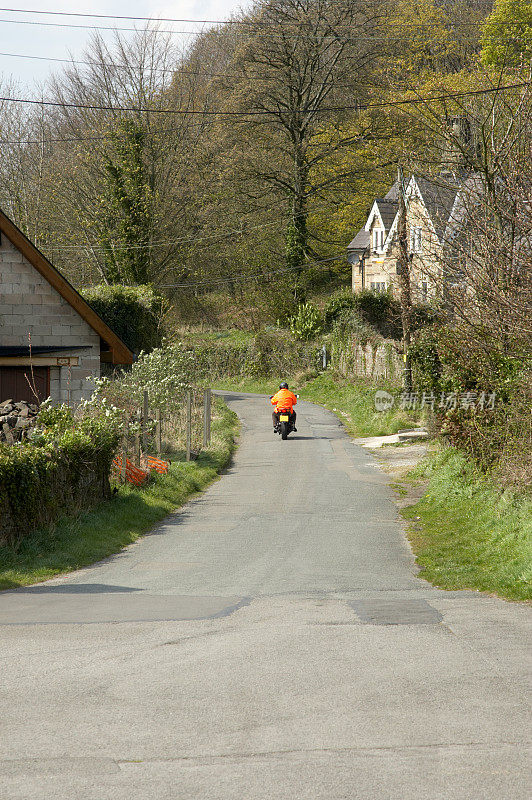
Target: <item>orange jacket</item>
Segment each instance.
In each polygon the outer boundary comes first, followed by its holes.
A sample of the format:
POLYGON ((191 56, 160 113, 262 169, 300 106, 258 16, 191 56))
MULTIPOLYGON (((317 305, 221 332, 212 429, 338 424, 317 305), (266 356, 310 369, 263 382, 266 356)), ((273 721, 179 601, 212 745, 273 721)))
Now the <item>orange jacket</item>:
POLYGON ((276 406, 276 411, 292 411, 292 407, 297 403, 297 398, 294 393, 287 389, 280 389, 271 399, 271 403, 276 406))

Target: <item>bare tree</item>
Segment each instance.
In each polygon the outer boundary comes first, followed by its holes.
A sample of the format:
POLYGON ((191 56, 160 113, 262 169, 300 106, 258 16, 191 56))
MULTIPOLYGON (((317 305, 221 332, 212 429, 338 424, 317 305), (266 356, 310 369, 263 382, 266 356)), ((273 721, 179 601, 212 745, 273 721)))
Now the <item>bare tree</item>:
POLYGON ((57 229, 62 231, 62 252, 86 262, 86 277, 98 275, 105 281, 121 280, 128 281, 146 280, 160 282, 179 259, 178 233, 186 205, 181 188, 191 170, 191 139, 195 134, 193 121, 187 114, 158 114, 160 110, 182 110, 194 101, 184 91, 172 93, 173 106, 169 104, 169 91, 179 58, 169 38, 154 28, 140 31, 126 40, 117 31, 112 45, 107 45, 100 36, 94 35, 84 59, 85 65, 73 64, 54 79, 52 89, 55 101, 63 104, 53 112, 50 124, 56 141, 54 152, 58 177, 54 190, 59 215, 54 215, 57 229))
POLYGON ((237 130, 241 138, 247 130, 247 138, 261 143, 260 151, 250 148, 245 168, 262 190, 286 198, 290 207, 286 244, 287 265, 300 273, 305 260, 315 257, 308 228, 309 201, 334 182, 332 175, 316 180, 317 167, 330 156, 354 141, 353 135, 342 135, 341 123, 352 115, 349 111, 341 112, 347 96, 350 106, 356 106, 377 48, 375 39, 376 14, 365 0, 263 0, 253 7, 251 18, 264 26, 242 35, 242 41, 234 56, 232 71, 241 70, 245 76, 241 81, 233 79, 232 97, 228 109, 246 115, 237 130), (334 126, 326 128, 333 118, 334 126))

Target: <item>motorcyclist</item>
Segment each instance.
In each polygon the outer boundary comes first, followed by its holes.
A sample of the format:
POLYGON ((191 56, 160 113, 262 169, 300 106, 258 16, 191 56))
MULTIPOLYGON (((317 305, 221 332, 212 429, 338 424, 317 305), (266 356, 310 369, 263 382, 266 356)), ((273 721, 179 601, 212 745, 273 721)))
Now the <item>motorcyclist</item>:
POLYGON ((275 410, 272 414, 272 419, 274 428, 274 432, 276 432, 276 428, 279 422, 279 416, 281 412, 288 412, 290 416, 290 420, 293 425, 293 430, 297 431, 295 425, 297 416, 295 410, 294 412, 293 407, 297 402, 297 396, 289 390, 287 382, 284 381, 280 383, 279 390, 275 395, 271 397, 271 403, 275 406, 275 410))

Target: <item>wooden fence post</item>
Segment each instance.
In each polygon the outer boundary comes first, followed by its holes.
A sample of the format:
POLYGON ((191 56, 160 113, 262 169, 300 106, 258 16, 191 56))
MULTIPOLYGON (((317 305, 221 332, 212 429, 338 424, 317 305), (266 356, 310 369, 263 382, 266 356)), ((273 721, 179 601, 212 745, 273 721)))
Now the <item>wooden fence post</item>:
POLYGON ((160 457, 162 453, 162 443, 161 420, 161 414, 160 409, 156 409, 155 415, 156 419, 156 427, 155 431, 156 437, 156 449, 158 457, 160 457))
POLYGON ((147 432, 148 420, 149 416, 148 393, 146 390, 143 393, 143 399, 142 422, 142 448, 145 455, 148 449, 147 432))
POLYGON ((186 461, 191 461, 192 434, 192 394, 191 389, 187 390, 186 403, 186 461))
POLYGON ((137 467, 140 467, 141 455, 141 432, 140 430, 142 422, 141 420, 142 416, 142 412, 140 408, 137 408, 136 417, 135 444, 135 463, 137 467))
POLYGON ((203 442, 203 446, 206 447, 210 444, 211 434, 211 388, 204 389, 204 419, 203 442))
POLYGON ((128 447, 128 433, 129 423, 125 420, 124 427, 124 434, 122 442, 121 469, 120 477, 121 483, 126 483, 126 467, 128 447))

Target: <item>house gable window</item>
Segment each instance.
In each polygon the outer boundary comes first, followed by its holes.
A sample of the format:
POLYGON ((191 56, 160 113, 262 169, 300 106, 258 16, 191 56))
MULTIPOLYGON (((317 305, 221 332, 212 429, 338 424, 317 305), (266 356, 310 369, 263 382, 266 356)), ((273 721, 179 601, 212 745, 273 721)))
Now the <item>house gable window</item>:
POLYGON ((386 293, 387 289, 387 286, 385 282, 372 282, 371 281, 370 286, 371 291, 373 291, 377 293, 386 293))
POLYGON ((423 242, 422 237, 422 228, 418 226, 414 226, 410 228, 410 252, 417 253, 422 253, 422 246, 423 242))
POLYGON ((373 228, 373 252, 382 252, 384 247, 385 233, 383 229, 377 228, 373 228))

